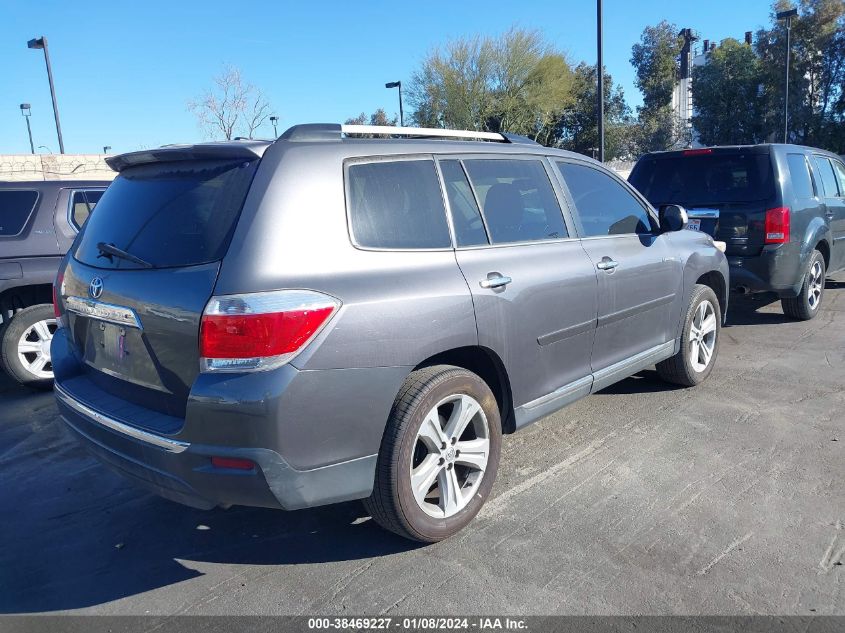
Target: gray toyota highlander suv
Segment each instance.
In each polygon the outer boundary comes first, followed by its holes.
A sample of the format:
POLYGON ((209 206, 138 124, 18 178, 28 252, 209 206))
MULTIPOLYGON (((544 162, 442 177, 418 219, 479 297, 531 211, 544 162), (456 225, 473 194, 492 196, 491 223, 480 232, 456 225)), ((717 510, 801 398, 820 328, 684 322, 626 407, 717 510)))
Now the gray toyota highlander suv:
POLYGON ((689 387, 703 381, 713 369, 727 300, 728 265, 710 235, 685 230, 686 211, 673 205, 656 212, 632 187, 595 161, 504 134, 317 124, 291 127, 277 142, 251 141, 172 146, 108 158, 119 174, 64 260, 55 284, 59 328, 51 343, 58 404, 67 426, 106 464, 168 498, 203 509, 234 504, 294 509, 362 498, 379 524, 411 539, 429 542, 449 537, 471 521, 489 495, 497 471, 502 437, 655 363, 663 378, 689 387))

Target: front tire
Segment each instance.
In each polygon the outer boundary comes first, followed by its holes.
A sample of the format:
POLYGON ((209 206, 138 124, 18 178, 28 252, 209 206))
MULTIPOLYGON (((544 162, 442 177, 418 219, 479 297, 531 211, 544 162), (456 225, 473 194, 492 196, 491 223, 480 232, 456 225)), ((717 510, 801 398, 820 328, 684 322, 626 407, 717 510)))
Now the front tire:
POLYGON ((811 320, 818 314, 824 293, 826 268, 824 258, 818 250, 813 250, 799 295, 793 298, 782 298, 781 301, 784 314, 796 320, 811 320))
POLYGON ((458 532, 475 517, 492 489, 499 463, 501 443, 501 423, 497 402, 488 385, 477 375, 459 367, 439 365, 413 371, 405 381, 393 405, 379 452, 373 492, 365 504, 373 519, 383 527, 408 539, 429 543, 440 541, 458 532))
POLYGON ((685 319, 680 350, 676 355, 657 364, 657 370, 662 379, 668 382, 688 387, 694 386, 704 381, 711 372, 717 356, 722 319, 720 306, 713 290, 708 286, 697 284, 693 290, 685 319))
POLYGON ((50 351, 50 344, 57 327, 56 319, 52 305, 38 304, 17 312, 3 329, 0 341, 0 358, 7 374, 19 383, 25 386, 38 389, 50 389, 53 383, 53 375, 50 351))

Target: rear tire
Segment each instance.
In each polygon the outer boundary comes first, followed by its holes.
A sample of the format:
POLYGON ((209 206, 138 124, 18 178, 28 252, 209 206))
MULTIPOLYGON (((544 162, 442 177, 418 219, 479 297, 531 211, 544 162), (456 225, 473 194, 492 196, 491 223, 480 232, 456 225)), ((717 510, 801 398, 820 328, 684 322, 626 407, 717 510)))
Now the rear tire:
POLYGON ((501 443, 501 423, 497 402, 488 385, 475 374, 459 367, 440 365, 417 370, 411 373, 398 393, 390 414, 378 456, 373 493, 364 504, 375 521, 384 528, 409 539, 429 543, 440 541, 458 532, 474 518, 490 493, 498 468, 501 443))
POLYGON ((672 357, 657 364, 657 370, 662 379, 667 382, 689 387, 699 384, 709 376, 716 361, 722 320, 720 306, 713 290, 705 285, 697 284, 693 290, 684 323, 680 351, 672 357))
POLYGON ((22 385, 37 389, 50 389, 53 384, 52 366, 49 351, 49 345, 56 328, 56 319, 52 305, 40 304, 26 308, 16 313, 8 323, 4 325, 0 342, 0 359, 7 374, 22 385))
POLYGON ((818 250, 814 250, 809 260, 800 292, 796 298, 781 298, 782 307, 785 315, 796 320, 811 320, 817 315, 824 295, 826 267, 823 255, 818 250))

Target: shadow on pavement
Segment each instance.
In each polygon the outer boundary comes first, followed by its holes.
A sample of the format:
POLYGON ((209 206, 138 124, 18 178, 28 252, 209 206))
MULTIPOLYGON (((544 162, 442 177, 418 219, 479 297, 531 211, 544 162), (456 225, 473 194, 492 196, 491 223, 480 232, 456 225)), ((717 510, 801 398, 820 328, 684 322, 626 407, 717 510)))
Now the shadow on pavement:
POLYGON ((247 565, 293 565, 355 560, 400 553, 420 546, 381 529, 369 519, 360 501, 294 512, 268 509, 235 507, 227 510, 199 511, 167 501, 137 488, 100 464, 79 447, 57 417, 51 394, 38 394, 16 386, 0 371, 0 469, 3 473, 0 501, 4 514, 0 528, 0 613, 28 613, 75 609, 102 604, 201 576, 204 563, 247 565))

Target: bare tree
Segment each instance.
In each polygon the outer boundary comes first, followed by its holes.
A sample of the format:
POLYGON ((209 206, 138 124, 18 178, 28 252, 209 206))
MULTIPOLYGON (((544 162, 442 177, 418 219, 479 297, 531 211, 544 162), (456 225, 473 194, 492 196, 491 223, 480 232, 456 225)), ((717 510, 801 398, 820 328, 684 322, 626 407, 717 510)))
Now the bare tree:
POLYGON ((268 118, 272 109, 261 90, 244 80, 239 69, 227 64, 220 74, 214 78, 214 87, 202 94, 199 98, 188 103, 188 108, 197 118, 199 124, 208 138, 217 138, 221 135, 227 140, 231 140, 237 134, 251 139, 256 131, 268 118))

